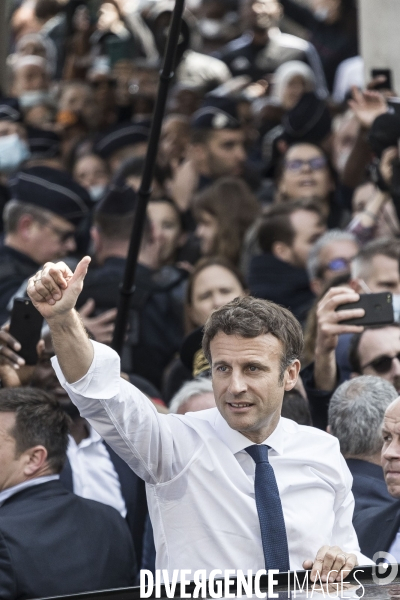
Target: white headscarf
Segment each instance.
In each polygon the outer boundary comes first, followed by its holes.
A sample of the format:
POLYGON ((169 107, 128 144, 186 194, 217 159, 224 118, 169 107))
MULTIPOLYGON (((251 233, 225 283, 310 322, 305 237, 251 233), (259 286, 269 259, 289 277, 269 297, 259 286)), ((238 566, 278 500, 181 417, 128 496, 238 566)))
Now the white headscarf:
POLYGON ((305 80, 307 91, 315 91, 316 82, 314 74, 312 70, 306 63, 296 60, 288 61, 279 66, 276 70, 274 74, 272 94, 271 95, 281 103, 284 96, 286 86, 293 77, 300 76, 305 80))

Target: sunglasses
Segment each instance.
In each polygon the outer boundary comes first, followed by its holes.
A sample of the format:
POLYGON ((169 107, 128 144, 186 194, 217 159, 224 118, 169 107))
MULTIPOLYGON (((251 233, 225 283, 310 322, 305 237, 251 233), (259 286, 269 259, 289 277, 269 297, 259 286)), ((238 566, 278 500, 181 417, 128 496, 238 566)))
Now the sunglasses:
POLYGON ((377 373, 381 374, 385 374, 389 372, 392 366, 393 359, 398 359, 400 362, 400 352, 393 357, 387 355, 383 355, 375 359, 369 363, 363 366, 362 369, 363 370, 368 367, 372 367, 377 373))
POLYGON ((289 160, 284 163, 287 169, 294 172, 299 171, 306 165, 312 170, 319 170, 325 168, 327 165, 327 161, 325 157, 321 156, 306 160, 301 160, 299 159, 289 160))
POLYGON ((69 240, 74 238, 75 236, 75 232, 73 231, 65 231, 58 228, 51 224, 51 223, 48 222, 44 224, 47 227, 57 235, 59 239, 60 243, 65 243, 69 240))

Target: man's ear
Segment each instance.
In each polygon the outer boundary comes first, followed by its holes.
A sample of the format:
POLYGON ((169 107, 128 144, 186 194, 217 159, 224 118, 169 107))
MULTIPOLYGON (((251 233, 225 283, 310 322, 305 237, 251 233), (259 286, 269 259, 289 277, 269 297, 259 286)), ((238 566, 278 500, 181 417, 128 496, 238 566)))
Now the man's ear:
POLYGON ((35 476, 40 471, 42 471, 46 464, 48 454, 46 449, 43 445, 39 445, 28 449, 25 453, 25 458, 24 475, 30 478, 35 476))
POLYGON ((274 242, 272 246, 272 254, 279 259, 285 262, 291 262, 292 256, 292 251, 291 247, 286 244, 286 243, 278 241, 279 242, 274 242))
POLYGON ((331 434, 331 430, 330 425, 327 425, 326 430, 327 433, 330 434, 331 434))
POLYGON ((32 215, 28 214, 23 214, 18 221, 17 228, 17 233, 24 238, 28 237, 32 228, 32 226, 35 222, 35 220, 32 215))
POLYGON ((291 365, 287 369, 284 376, 284 391, 288 391, 292 390, 295 386, 298 379, 301 366, 301 362, 297 359, 291 363, 291 365))

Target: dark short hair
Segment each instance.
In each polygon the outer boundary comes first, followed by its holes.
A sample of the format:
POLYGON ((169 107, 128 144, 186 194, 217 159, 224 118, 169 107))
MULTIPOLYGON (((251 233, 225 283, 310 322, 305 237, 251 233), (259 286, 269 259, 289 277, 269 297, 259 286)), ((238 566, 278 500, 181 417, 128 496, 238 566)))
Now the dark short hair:
POLYGON ((103 236, 110 240, 128 241, 130 238, 134 220, 135 213, 133 212, 121 215, 109 214, 99 212, 95 212, 94 217, 94 223, 103 236))
POLYGON ((282 417, 290 419, 301 425, 312 426, 312 421, 309 404, 308 402, 296 389, 284 392, 281 414, 282 417))
POLYGON ((205 324, 203 340, 203 352, 210 364, 212 364, 210 344, 216 335, 221 332, 227 335, 235 335, 246 338, 253 338, 270 333, 282 343, 283 349, 281 361, 280 382, 282 382, 285 371, 290 364, 301 356, 303 349, 303 333, 299 322, 289 310, 270 301, 247 296, 241 298, 237 298, 213 312, 205 324))
POLYGON ((317 204, 311 200, 297 200, 291 202, 273 205, 266 210, 263 216, 258 229, 258 240, 261 250, 266 253, 272 253, 273 245, 277 242, 282 242, 291 247, 297 234, 290 219, 291 215, 300 210, 304 210, 316 213, 320 217, 321 223, 323 220, 321 212, 317 204))
POLYGON ((20 388, 8 388, 0 389, 0 412, 12 412, 16 414, 15 426, 10 433, 15 438, 17 456, 37 445, 45 446, 48 454, 47 461, 53 473, 60 473, 65 461, 68 443, 69 419, 59 403, 53 396, 44 391, 37 388, 22 387, 20 388))

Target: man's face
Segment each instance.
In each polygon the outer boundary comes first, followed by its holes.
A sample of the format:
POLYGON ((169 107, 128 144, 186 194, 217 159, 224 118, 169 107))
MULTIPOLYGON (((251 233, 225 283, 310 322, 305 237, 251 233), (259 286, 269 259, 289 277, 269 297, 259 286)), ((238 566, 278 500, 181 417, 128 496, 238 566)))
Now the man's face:
POLYGON ((279 185, 279 192, 291 198, 299 199, 313 197, 325 199, 332 189, 333 185, 331 177, 326 160, 321 150, 317 147, 311 144, 304 143, 296 145, 288 150, 285 157, 283 173, 279 185))
POLYGON ((282 9, 280 3, 276 0, 247 0, 244 5, 243 16, 245 27, 254 31, 268 31, 271 27, 276 26, 282 14, 282 9))
POLYGON ((368 276, 364 277, 364 281, 372 293, 386 292, 387 291, 396 294, 400 294, 400 279, 399 264, 397 260, 383 255, 376 255, 371 259, 368 271, 368 276))
POLYGON ((207 165, 209 173, 212 178, 216 178, 226 176, 242 176, 246 157, 244 145, 244 133, 240 130, 228 130, 226 129, 213 132, 208 140, 205 144, 205 149, 207 157, 207 165))
POLYGON ((361 374, 378 376, 388 381, 400 392, 400 360, 397 358, 400 353, 400 328, 389 326, 377 329, 369 329, 365 331, 361 338, 358 351, 359 360, 361 367, 361 374), (383 356, 393 358, 391 362, 383 360, 383 356), (386 363, 389 368, 387 370, 382 367, 386 363))
POLYGON ((383 446, 381 455, 381 459, 385 480, 389 494, 396 498, 400 498, 400 402, 398 398, 386 411, 382 429, 383 437, 383 446))
POLYGON ((358 254, 358 245, 354 242, 350 240, 333 240, 324 246, 319 255, 319 263, 318 276, 312 283, 314 293, 319 297, 326 285, 339 275, 345 274, 350 272, 350 266, 351 260, 358 254))
POLYGON ((289 262, 295 266, 305 268, 307 263, 308 257, 311 249, 313 245, 326 230, 326 226, 322 223, 319 215, 313 211, 303 210, 298 210, 291 215, 290 218, 293 228, 295 231, 295 235, 291 249, 291 254, 289 262))
POLYGON ((54 214, 52 214, 47 221, 43 224, 37 221, 33 221, 23 234, 25 237, 27 252, 32 259, 39 264, 43 264, 50 261, 55 262, 61 259, 76 249, 76 244, 74 235, 75 227, 67 220, 54 214))
POLYGON ((299 368, 299 361, 295 361, 285 372, 283 381, 279 381, 283 346, 281 342, 270 333, 253 338, 245 338, 234 335, 229 335, 219 332, 211 342, 210 347, 212 359, 212 377, 214 394, 217 407, 223 417, 231 428, 238 431, 256 443, 261 443, 270 435, 279 421, 284 391, 292 389, 296 382, 299 368))
POLYGON ((0 412, 0 491, 7 489, 21 483, 26 479, 24 475, 25 456, 22 453, 18 458, 16 448, 16 441, 11 432, 15 425, 15 413, 9 412, 0 412))
POLYGON ((47 90, 49 85, 48 77, 43 68, 38 65, 28 64, 21 67, 15 72, 12 92, 14 96, 19 96, 25 92, 30 91, 47 90))

